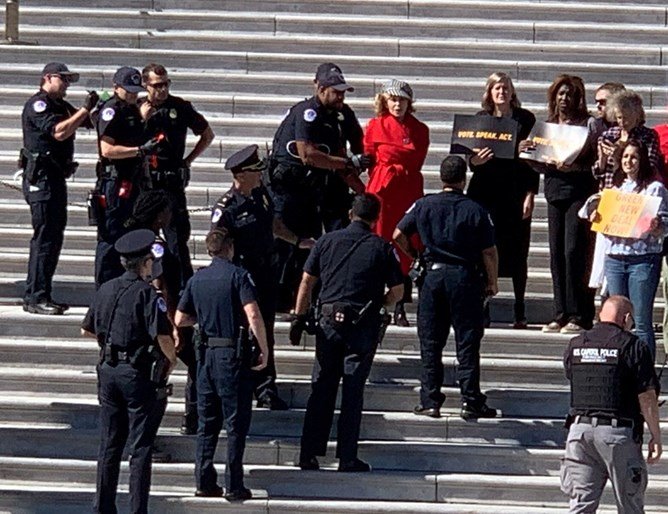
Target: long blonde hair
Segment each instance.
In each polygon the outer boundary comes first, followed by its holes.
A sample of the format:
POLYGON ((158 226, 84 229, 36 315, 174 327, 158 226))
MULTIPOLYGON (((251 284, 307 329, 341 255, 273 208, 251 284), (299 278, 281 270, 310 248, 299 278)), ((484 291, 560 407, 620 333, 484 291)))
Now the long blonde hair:
POLYGON ((494 85, 500 82, 505 82, 508 84, 511 94, 510 105, 513 109, 521 107, 521 103, 518 98, 511 77, 507 74, 503 72, 494 72, 488 77, 481 103, 482 109, 489 113, 494 114, 495 106, 491 96, 491 91, 494 85))

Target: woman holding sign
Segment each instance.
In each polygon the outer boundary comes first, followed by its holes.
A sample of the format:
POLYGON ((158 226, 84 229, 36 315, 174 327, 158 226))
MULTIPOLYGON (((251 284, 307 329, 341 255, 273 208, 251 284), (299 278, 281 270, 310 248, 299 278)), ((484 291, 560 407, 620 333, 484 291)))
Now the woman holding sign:
MULTIPOLYGON (((467 191, 468 195, 487 209, 494 223, 499 261, 499 277, 512 277, 515 298, 514 309, 514 328, 525 329, 527 325, 524 300, 527 280, 527 265, 530 237, 531 218, 534 206, 534 197, 538 190, 539 182, 538 174, 525 161, 517 159, 498 159, 490 148, 484 148, 472 156, 469 162, 473 174, 467 191)), ((481 104, 484 109, 476 114, 482 116, 509 117, 518 123, 517 140, 525 140, 535 123, 535 116, 530 112, 521 108, 511 79, 506 73, 498 72, 490 75, 487 81, 481 104)))
MULTIPOLYGON (((405 213, 416 200, 424 196, 422 169, 430 143, 428 127, 413 115, 413 105, 414 97, 412 89, 408 83, 397 80, 391 80, 383 85, 375 100, 376 117, 370 120, 364 133, 364 153, 373 155, 374 165, 369 171, 369 181, 365 190, 376 195, 381 199, 381 209, 380 216, 375 228, 376 234, 391 242, 394 229, 405 213)), ((404 301, 410 301, 411 293, 410 280, 407 280, 404 300, 396 304, 394 323, 401 326, 408 326, 404 306, 404 301)), ((401 260, 402 270, 407 277, 411 262, 403 252, 398 252, 401 260)))
POLYGON ((594 315, 594 290, 588 287, 594 240, 589 224, 578 219, 578 212, 588 198, 597 188, 591 169, 595 156, 591 142, 595 132, 595 122, 587 110, 584 84, 581 78, 564 74, 557 77, 548 89, 548 122, 541 125, 542 135, 537 134, 530 140, 520 142, 520 149, 523 153, 528 151, 534 169, 545 173, 544 190, 547 205, 550 258, 554 300, 554 319, 543 327, 543 332, 573 334, 591 328, 594 315), (539 155, 562 150, 565 146, 568 153, 576 157, 560 162, 554 159, 540 160, 539 155), (559 132, 575 132, 566 126, 583 127, 581 139, 576 139, 578 147, 574 152, 571 146, 574 139, 571 134, 564 138, 559 132))
POLYGON ((595 227, 605 234, 606 244, 605 274, 610 294, 627 296, 633 303, 636 321, 636 334, 648 343, 654 356, 656 347, 653 326, 653 303, 660 277, 663 240, 668 233, 668 190, 658 181, 645 144, 637 140, 631 139, 620 144, 612 155, 613 171, 612 183, 615 190, 625 193, 634 193, 626 201, 645 207, 649 202, 639 202, 635 195, 656 197, 660 198, 650 215, 639 212, 639 216, 631 215, 625 221, 623 214, 636 211, 618 203, 609 206, 599 205, 601 194, 591 196, 581 214, 589 215, 590 221, 599 222, 595 227), (623 237, 616 235, 627 230, 637 237, 623 237), (626 223, 633 226, 612 226, 615 222, 619 225, 626 223), (611 216, 606 215, 611 210, 611 216))

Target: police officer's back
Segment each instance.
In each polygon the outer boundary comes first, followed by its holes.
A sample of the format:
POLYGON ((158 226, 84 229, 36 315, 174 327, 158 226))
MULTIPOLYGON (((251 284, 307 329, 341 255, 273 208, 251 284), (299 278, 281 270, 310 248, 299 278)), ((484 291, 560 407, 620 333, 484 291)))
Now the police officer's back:
POLYGON ((611 296, 602 306, 599 324, 570 341, 564 353, 564 365, 567 377, 571 383, 571 406, 567 422, 569 429, 565 457, 562 461, 562 490, 570 496, 570 512, 596 512, 607 479, 611 480, 619 513, 643 512, 644 491, 647 485, 647 470, 642 453, 643 422, 647 423, 650 433, 648 463, 657 462, 662 452, 657 397, 660 387, 655 371, 651 352, 647 344, 629 331, 633 324, 633 306, 627 297, 611 296))
POLYGON ((206 240, 207 249, 213 259, 210 265, 197 271, 188 282, 180 300, 175 319, 177 327, 191 326, 198 322, 202 344, 199 348, 199 366, 197 375, 198 409, 200 421, 197 442, 195 475, 197 487, 196 496, 210 497, 223 496, 223 489, 217 484, 217 473, 214 467, 214 457, 219 434, 225 420, 227 433, 227 465, 225 470, 226 498, 231 501, 251 499, 251 491, 244 487, 243 460, 245 441, 251 419, 253 383, 250 373, 251 369, 260 370, 266 366, 267 347, 265 330, 252 280, 248 272, 230 262, 234 252, 233 241, 225 229, 215 229, 208 234, 206 240), (254 364, 248 334, 250 327, 260 347, 259 357, 254 364))
POLYGON ((291 327, 290 337, 292 344, 298 344, 305 326, 305 318, 315 284, 320 278, 321 288, 318 297, 319 325, 316 331, 316 361, 314 368, 311 395, 308 400, 302 436, 299 466, 306 470, 318 469, 317 455, 325 455, 339 382, 343 377, 341 409, 338 427, 337 456, 340 460, 339 471, 370 471, 369 465, 358 459, 357 452, 363 402, 363 390, 379 340, 381 324, 381 309, 391 307, 403 294, 403 279, 397 258, 390 245, 371 231, 371 225, 377 220, 381 202, 371 193, 355 196, 351 212, 352 223, 346 228, 326 234, 317 242, 306 262, 295 309, 296 318, 291 327))
POLYGON ((440 172, 444 187, 443 192, 425 197, 415 202, 398 225, 393 236, 394 240, 405 253, 414 258, 418 257, 416 250, 411 244, 410 237, 417 232, 425 246, 426 275, 419 292, 418 335, 420 339, 423 369, 420 394, 421 402, 414 410, 416 414, 438 417, 445 397, 441 392, 443 380, 442 354, 451 326, 455 332, 458 361, 457 376, 461 391, 463 404, 461 415, 466 419, 482 417, 495 417, 496 411, 485 404, 486 396, 480 392, 480 344, 483 334, 483 296, 496 294, 498 261, 492 224, 487 211, 462 193, 466 183, 466 163, 461 157, 449 156, 442 161, 440 172))
POLYGON ((51 297, 53 277, 62 245, 67 216, 67 191, 65 179, 73 175, 78 165, 73 159, 75 132, 78 127, 89 124, 89 114, 97 102, 97 94, 93 91, 87 96, 83 106, 77 109, 64 100, 69 84, 79 81, 79 74, 70 72, 65 64, 53 62, 46 65, 42 70, 40 90, 27 101, 22 112, 23 147, 21 151, 20 164, 23 171, 23 195, 30 207, 34 232, 31 242, 23 309, 27 312, 41 314, 62 314, 67 305, 55 303, 51 297))
POLYGON ((99 290, 82 323, 82 333, 97 339, 101 348, 98 368, 101 438, 98 463, 95 512, 116 513, 115 501, 121 459, 128 436, 130 440, 130 503, 132 512, 147 513, 150 484, 152 445, 164 411, 166 379, 175 362, 174 344, 171 335, 172 329, 164 300, 148 282, 153 274, 154 260, 150 250, 155 237, 150 230, 136 230, 128 233, 117 241, 116 249, 122 257, 126 271, 122 276, 107 282, 99 290))

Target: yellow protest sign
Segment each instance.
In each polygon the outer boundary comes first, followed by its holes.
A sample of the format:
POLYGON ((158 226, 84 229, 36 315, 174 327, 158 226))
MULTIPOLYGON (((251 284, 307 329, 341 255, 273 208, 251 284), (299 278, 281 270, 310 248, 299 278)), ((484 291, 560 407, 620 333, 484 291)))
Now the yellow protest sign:
POLYGON ((604 189, 601 194, 601 199, 597 209, 599 217, 592 225, 592 230, 611 236, 634 238, 642 238, 649 232, 652 219, 656 217, 661 203, 660 197, 632 193, 628 193, 613 189, 604 189))

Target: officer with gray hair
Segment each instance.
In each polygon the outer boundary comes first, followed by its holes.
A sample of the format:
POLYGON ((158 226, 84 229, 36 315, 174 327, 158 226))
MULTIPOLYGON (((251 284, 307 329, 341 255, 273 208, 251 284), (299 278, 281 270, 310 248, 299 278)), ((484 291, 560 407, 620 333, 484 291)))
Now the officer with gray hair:
POLYGON ((611 296, 603 305, 600 315, 601 322, 571 340, 564 353, 564 364, 567 378, 571 381, 571 407, 566 424, 569 430, 561 472, 561 488, 570 498, 570 513, 583 513, 596 512, 606 481, 610 478, 619 513, 644 513, 644 494, 647 484, 647 468, 642 453, 643 422, 647 423, 650 433, 648 448, 647 463, 657 463, 662 452, 657 395, 660 388, 649 346, 629 331, 633 324, 633 307, 629 299, 623 296, 611 296))

